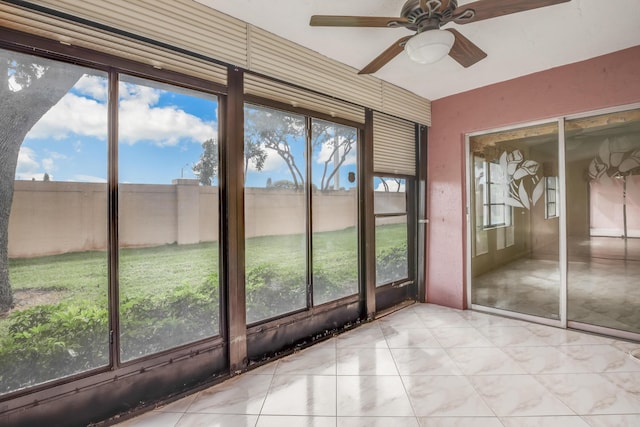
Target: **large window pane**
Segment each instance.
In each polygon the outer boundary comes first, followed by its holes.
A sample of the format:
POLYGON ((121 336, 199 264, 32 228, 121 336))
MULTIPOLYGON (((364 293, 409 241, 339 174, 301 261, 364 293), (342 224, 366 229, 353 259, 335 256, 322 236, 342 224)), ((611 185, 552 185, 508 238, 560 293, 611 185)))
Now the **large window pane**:
POLYGON ((319 304, 353 294, 358 293, 358 235, 357 231, 358 197, 356 176, 357 166, 357 129, 321 120, 312 120, 312 181, 313 185, 312 202, 312 257, 313 273, 312 277, 314 304, 319 304))
POLYGON ((219 334, 218 199, 217 98, 213 96, 123 75, 119 87, 119 267, 121 335, 121 359, 128 360, 219 334))
POLYGON ((379 286, 408 279, 408 226, 407 219, 406 180, 401 178, 375 177, 374 182, 375 190, 374 194, 375 234, 376 268, 376 286, 379 286))
POLYGON ((109 337, 107 291, 107 192, 107 74, 85 68, 12 52, 0 50, 0 68, 3 72, 0 102, 0 335, 0 394, 107 365, 109 360, 109 337))
POLYGON ((632 332, 640 333, 640 199, 640 110, 632 110, 567 121, 566 156, 567 166, 566 177, 567 198, 568 284, 568 319, 574 321, 632 332))
POLYGON ((300 309, 307 306, 307 214, 305 136, 305 117, 268 108, 246 105, 245 110, 245 261, 245 271, 247 322, 252 323, 300 309))
POLYGON ((476 304, 555 319, 559 319, 560 274, 559 263, 559 221, 557 216, 549 215, 550 204, 545 202, 545 188, 546 178, 558 176, 558 128, 556 123, 470 137, 471 156, 473 163, 474 179, 472 183, 473 240, 475 245, 472 261, 472 302, 476 304))

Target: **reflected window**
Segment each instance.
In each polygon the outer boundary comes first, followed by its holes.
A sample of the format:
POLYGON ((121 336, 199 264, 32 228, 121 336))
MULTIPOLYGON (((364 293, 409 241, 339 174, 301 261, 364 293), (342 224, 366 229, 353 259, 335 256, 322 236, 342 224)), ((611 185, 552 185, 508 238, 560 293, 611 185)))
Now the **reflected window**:
POLYGON ((549 219, 554 218, 559 216, 558 211, 557 188, 557 177, 553 176, 545 177, 545 218, 549 219))
POLYGON ((512 225, 512 208, 506 202, 507 197, 508 181, 507 170, 496 160, 487 162, 483 157, 475 156, 475 171, 479 195, 482 201, 482 224, 484 228, 492 228, 512 225))
POLYGON ((215 96, 128 76, 121 76, 119 88, 119 233, 120 336, 122 360, 126 361, 219 334, 218 193, 217 100, 215 96))
POLYGON ((109 363, 108 287, 107 270, 107 74, 86 68, 0 49, 4 85, 0 99, 0 127, 2 134, 0 141, 0 206, 0 295, 0 394, 9 392, 105 366, 109 363))

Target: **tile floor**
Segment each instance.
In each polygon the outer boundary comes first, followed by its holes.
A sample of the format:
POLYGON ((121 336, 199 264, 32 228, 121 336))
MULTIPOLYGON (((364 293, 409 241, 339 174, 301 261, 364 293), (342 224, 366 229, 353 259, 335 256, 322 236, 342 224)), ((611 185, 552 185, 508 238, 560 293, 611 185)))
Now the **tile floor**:
MULTIPOLYGON (((569 242, 568 285, 568 320, 640 334, 640 289, 638 277, 640 277, 640 239, 632 238, 626 239, 603 237, 593 237, 588 240, 573 239, 569 242)), ((554 319, 559 319, 560 306, 559 300, 561 276, 556 254, 556 261, 535 259, 524 257, 496 268, 480 276, 473 278, 472 297, 474 304, 554 319)))
POLYGON ((471 311, 460 311, 429 304, 416 304, 213 387, 124 422, 120 426, 188 427, 199 426, 314 427, 471 426, 478 427, 511 426, 640 426, 640 362, 628 355, 640 344, 528 323, 471 311))

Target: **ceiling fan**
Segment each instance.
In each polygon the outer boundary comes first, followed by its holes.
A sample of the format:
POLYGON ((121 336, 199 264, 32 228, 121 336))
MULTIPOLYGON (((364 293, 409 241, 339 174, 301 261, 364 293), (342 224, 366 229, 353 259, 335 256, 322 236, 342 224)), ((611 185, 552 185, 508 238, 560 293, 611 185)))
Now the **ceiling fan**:
POLYGON ((458 7, 457 0, 407 0, 401 10, 399 17, 343 16, 317 15, 311 16, 310 26, 351 27, 371 27, 406 28, 417 33, 399 39, 361 70, 358 74, 370 74, 377 71, 394 58, 404 49, 411 59, 420 63, 431 63, 436 62, 448 54, 465 68, 470 66, 485 58, 487 54, 453 27, 441 31, 442 26, 451 22, 458 24, 465 24, 510 14, 553 5, 570 1, 571 0, 480 0, 458 7))

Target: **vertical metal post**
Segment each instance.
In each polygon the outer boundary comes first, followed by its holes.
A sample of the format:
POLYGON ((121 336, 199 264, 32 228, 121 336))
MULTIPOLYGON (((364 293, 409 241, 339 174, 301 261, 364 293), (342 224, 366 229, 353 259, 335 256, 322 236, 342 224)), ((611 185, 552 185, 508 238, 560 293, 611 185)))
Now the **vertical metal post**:
POLYGON ((373 181, 374 170, 373 163, 373 111, 370 109, 365 109, 365 117, 364 140, 361 145, 362 161, 360 171, 361 205, 360 214, 362 235, 361 254, 362 252, 361 272, 363 272, 364 287, 362 295, 364 302, 365 313, 366 318, 374 318, 376 310, 375 257, 375 229, 373 181))
POLYGON ((426 284, 426 277, 428 269, 427 260, 428 213, 427 206, 427 166, 428 162, 427 145, 427 127, 422 125, 416 125, 417 157, 417 216, 418 220, 417 227, 417 274, 416 281, 418 288, 417 297, 419 302, 427 302, 426 284))
POLYGON ((564 118, 558 119, 558 138, 559 144, 558 148, 559 184, 555 187, 559 188, 560 195, 559 199, 560 205, 559 231, 560 239, 559 255, 560 275, 560 296, 559 311, 561 327, 567 328, 568 268, 567 225, 566 181, 566 158, 565 123, 564 118))
POLYGON ((225 293, 229 366, 231 372, 241 370, 247 366, 246 320, 246 296, 244 275, 245 265, 244 194, 244 136, 243 71, 230 67, 228 71, 228 92, 225 108, 221 112, 223 125, 220 145, 225 167, 221 185, 222 198, 224 205, 224 218, 223 223, 224 245, 223 264, 226 268, 224 285, 225 293))
POLYGON ((306 206, 307 210, 306 229, 306 244, 307 273, 306 277, 307 283, 306 287, 307 291, 307 308, 312 307, 314 303, 313 282, 313 273, 312 247, 313 243, 312 239, 313 235, 312 228, 313 220, 312 197, 312 157, 313 153, 312 140, 312 118, 307 116, 305 119, 306 132, 305 133, 305 142, 306 146, 304 151, 306 155, 305 157, 306 165, 306 184, 304 188, 306 195, 306 206))
POLYGON ((465 265, 465 273, 464 275, 466 282, 463 305, 464 308, 473 308, 472 287, 472 267, 473 253, 472 248, 476 238, 477 229, 473 226, 476 221, 472 221, 471 213, 475 211, 475 204, 477 201, 472 195, 472 182, 475 178, 472 172, 472 163, 470 136, 465 134, 465 141, 464 145, 465 153, 465 166, 463 175, 465 180, 465 196, 464 201, 465 213, 465 231, 466 241, 464 267, 465 265), (470 205, 473 200, 474 206, 470 205))
MULTIPOLYGON (((625 240, 625 242, 628 237, 627 212, 627 175, 623 175, 623 230, 624 234, 623 236, 625 240)), ((626 242, 625 245, 626 247, 626 242)))
POLYGON ((119 268, 118 264, 119 258, 118 219, 118 96, 119 76, 117 72, 111 71, 108 77, 108 162, 107 204, 108 232, 108 290, 109 312, 109 342, 110 366, 117 368, 120 363, 120 330, 118 274, 119 268))

